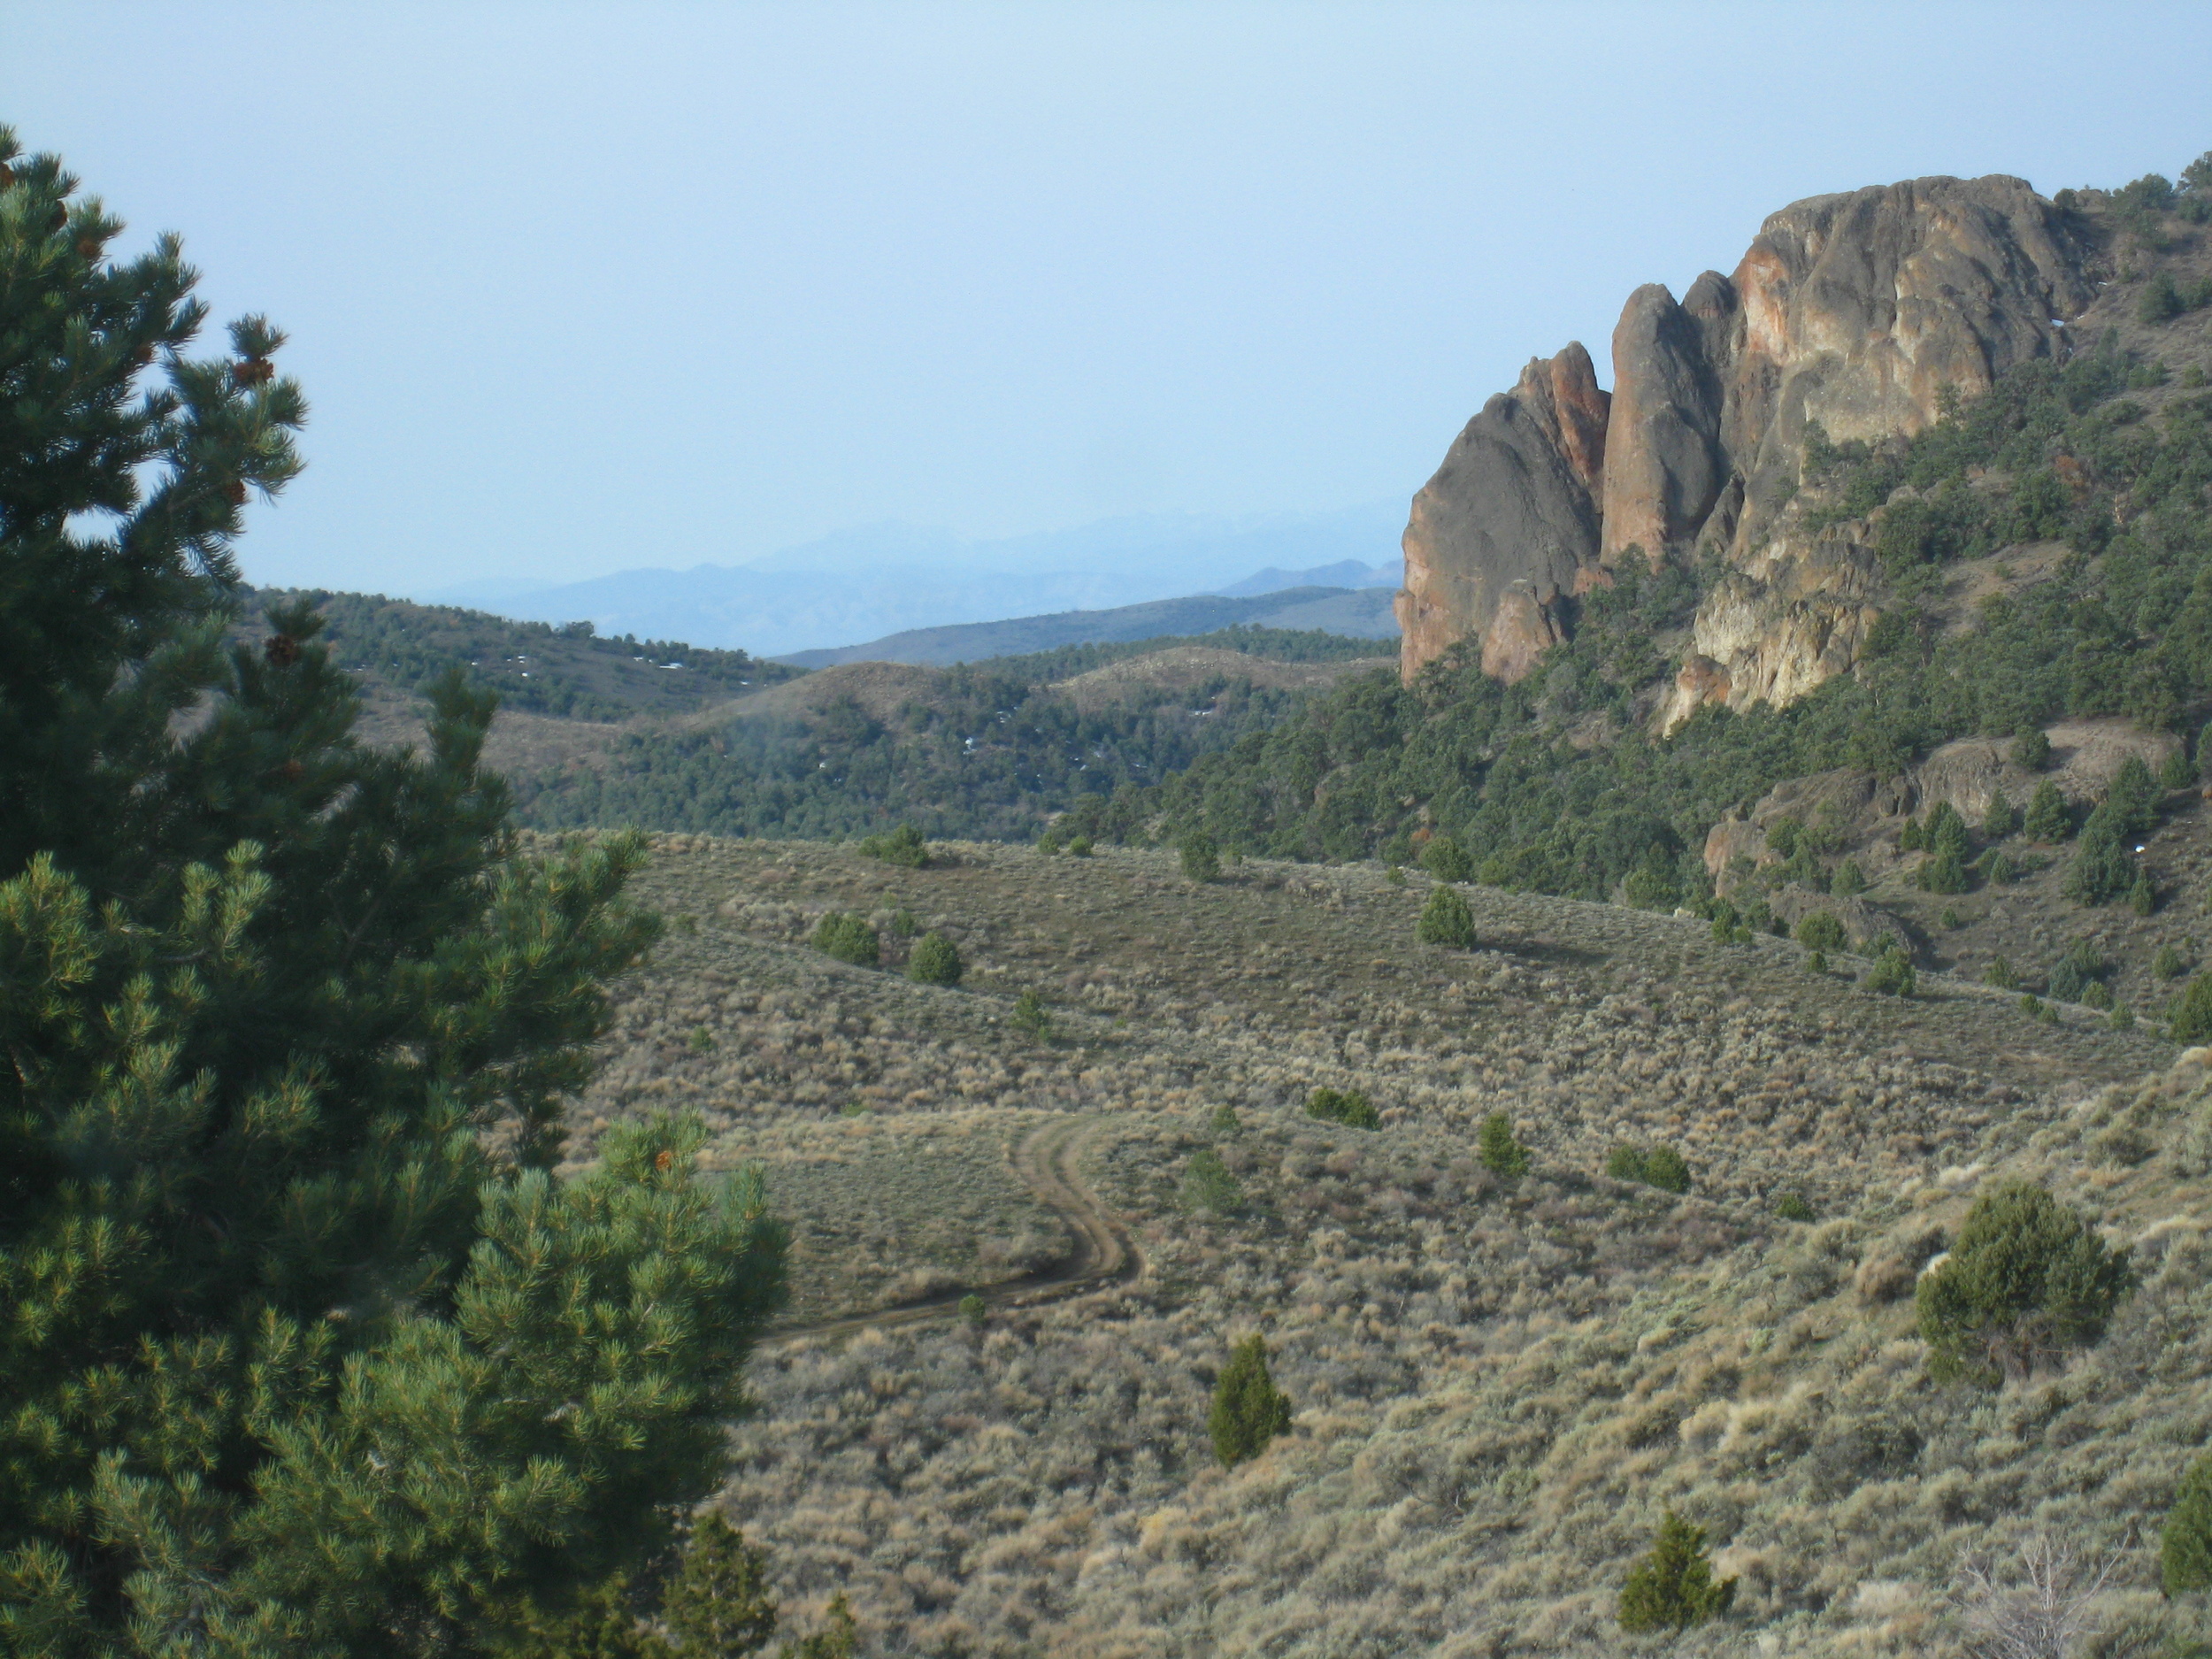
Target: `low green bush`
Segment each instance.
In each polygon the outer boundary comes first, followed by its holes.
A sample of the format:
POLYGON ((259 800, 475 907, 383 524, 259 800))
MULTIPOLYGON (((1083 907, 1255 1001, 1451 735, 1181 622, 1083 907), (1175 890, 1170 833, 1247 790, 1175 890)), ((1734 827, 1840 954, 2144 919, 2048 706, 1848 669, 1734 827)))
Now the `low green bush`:
POLYGON ((2168 1596, 2212 1589, 2212 1455, 2200 1455, 2185 1472, 2162 1531, 2160 1559, 2162 1585, 2168 1596))
POLYGON ((1680 1520, 1670 1508, 1664 1514, 1654 1548, 1632 1567, 1622 1593, 1617 1616, 1619 1626, 1625 1632, 1682 1632, 1726 1613, 1732 1605, 1738 1580, 1733 1578, 1714 1582, 1710 1560, 1705 1552, 1705 1530, 1680 1520))
POLYGON ((972 1328, 979 1328, 987 1321, 988 1307, 983 1297, 973 1292, 963 1295, 956 1306, 961 1320, 972 1328))
POLYGON ((1241 1209, 1245 1200, 1242 1187, 1215 1149, 1208 1147, 1194 1154, 1187 1167, 1180 1188, 1185 1204, 1192 1210, 1230 1215, 1241 1209))
POLYGON ((1852 896, 1865 891, 1868 885, 1863 871, 1856 860, 1846 858, 1837 868, 1831 881, 1830 891, 1835 896, 1852 896))
POLYGON ((1614 1147, 1609 1156, 1605 1173, 1613 1179, 1642 1184, 1678 1195, 1689 1191, 1692 1176, 1686 1163, 1673 1148, 1663 1145, 1646 1148, 1623 1144, 1614 1147))
POLYGON ((1218 846, 1212 836, 1202 831, 1194 831, 1180 838, 1178 848, 1182 872, 1190 879, 1202 883, 1210 883, 1219 877, 1221 868, 1218 846))
POLYGON ((907 976, 916 983, 943 987, 956 987, 964 977, 964 966, 953 942, 940 933, 932 931, 917 941, 909 957, 907 976))
POLYGON ((1018 996, 1010 1018, 1016 1029, 1038 1043, 1049 1043, 1052 1037, 1051 1018, 1048 1007, 1033 990, 1025 990, 1018 996))
POLYGON ((2112 1251, 2082 1217, 2039 1186, 2016 1180, 1980 1195, 1972 1206, 1947 1256, 1920 1278, 1915 1298, 1920 1333, 1930 1348, 1929 1371, 1937 1381, 1993 1385, 2008 1378, 2024 1378, 2068 1348, 2092 1346, 2101 1338, 2114 1306, 2134 1282, 2127 1250, 2112 1251))
POLYGON ((1509 1181, 1526 1174, 1531 1160, 1529 1150, 1516 1140, 1509 1117, 1502 1111, 1486 1117, 1479 1135, 1479 1156, 1483 1165, 1493 1173, 1509 1181))
POLYGON ((928 856, 926 843, 919 829, 910 823, 901 825, 888 833, 866 837, 859 844, 859 851, 864 855, 894 865, 918 869, 926 864, 928 856))
POLYGON ((1290 1401, 1271 1382, 1263 1338, 1256 1334, 1233 1346, 1230 1360, 1217 1379, 1209 1417, 1209 1431, 1217 1458, 1224 1467, 1233 1467, 1261 1454, 1276 1435, 1287 1432, 1291 1420, 1290 1401))
POLYGON ((2020 988, 2021 982, 2017 972, 2006 956, 2000 954, 1993 957, 1983 975, 1985 984, 2004 990, 2016 990, 2020 988))
POLYGON ((2199 974, 2193 978, 2174 1002, 2170 1021, 2170 1034, 2176 1042, 2199 1044, 2212 1041, 2212 974, 2199 974))
POLYGON ((836 959, 856 965, 873 966, 879 963, 880 941, 876 931, 859 915, 834 910, 824 914, 811 939, 814 948, 836 959))
POLYGON ((1422 850, 1420 861, 1423 868, 1440 881, 1460 883, 1472 881, 1475 872, 1474 862, 1460 842, 1449 834, 1440 834, 1432 838, 1422 850))
POLYGON ((2015 764, 2030 772, 2042 772, 2049 765, 2052 753, 2049 739, 2042 728, 2023 727, 2016 735, 2010 749, 2010 757, 2015 764))
POLYGON ((1305 1110, 1309 1118, 1368 1131, 1379 1130, 1381 1125, 1379 1113, 1363 1093, 1356 1091, 1340 1091, 1325 1086, 1312 1090, 1305 1110))
POLYGON ((1816 1214, 1808 1200, 1799 1191, 1790 1190, 1779 1194, 1774 1202, 1773 1212, 1778 1219, 1799 1223, 1809 1223, 1816 1220, 1816 1214))
POLYGON ((2183 955, 2170 941, 2162 944, 2154 954, 2150 965, 2150 971, 2154 978, 2162 982, 2177 978, 2185 970, 2186 963, 2183 955))
POLYGON ((1418 941, 1461 950, 1472 949, 1476 941, 1476 931, 1471 913, 1463 897, 1453 887, 1440 883, 1432 889, 1416 926, 1418 941))
POLYGON ((1893 944, 1880 954, 1862 981, 1866 988, 1879 994, 1909 999, 1916 994, 1916 973, 1909 956, 1901 948, 1893 944))
POLYGON ((1826 910, 1817 910, 1809 913, 1801 919, 1795 931, 1797 941, 1809 949, 1823 952, 1843 949, 1847 941, 1844 926, 1833 913, 1826 910))

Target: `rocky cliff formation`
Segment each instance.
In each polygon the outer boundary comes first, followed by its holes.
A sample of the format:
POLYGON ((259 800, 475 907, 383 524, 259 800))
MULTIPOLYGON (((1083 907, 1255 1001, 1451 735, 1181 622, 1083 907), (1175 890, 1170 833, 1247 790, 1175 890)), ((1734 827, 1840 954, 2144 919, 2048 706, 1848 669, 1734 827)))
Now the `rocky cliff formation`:
POLYGON ((1847 531, 1810 535, 1789 511, 1810 422, 1838 442, 1913 433, 1935 419, 1945 388, 1971 397, 2017 361, 2066 350, 2065 322, 2093 298, 2085 249, 2069 239, 2055 211, 2022 180, 1925 179, 1801 201, 1769 218, 1731 277, 1706 272, 1679 301, 1656 283, 1632 295, 1612 337, 1615 388, 1609 401, 1579 345, 1530 366, 1513 392, 1490 400, 1417 498, 1404 539, 1409 578, 1399 604, 1407 676, 1459 639, 1479 638, 1486 671, 1516 680, 1571 625, 1563 597, 1586 590, 1631 552, 1681 561, 1711 551, 1732 568, 1708 595, 1663 718, 1675 724, 1706 702, 1789 701, 1853 664, 1871 622, 1872 559, 1847 531))
POLYGON ((1609 398, 1598 386, 1589 354, 1572 342, 1557 357, 1530 361, 1512 392, 1494 396, 1463 430, 1437 473, 1415 498, 1403 541, 1407 577, 1396 603, 1407 674, 1471 632, 1481 634, 1485 671, 1509 680, 1521 678, 1546 648, 1560 637, 1559 596, 1583 591, 1598 560, 1601 517, 1598 493, 1604 470, 1609 398))

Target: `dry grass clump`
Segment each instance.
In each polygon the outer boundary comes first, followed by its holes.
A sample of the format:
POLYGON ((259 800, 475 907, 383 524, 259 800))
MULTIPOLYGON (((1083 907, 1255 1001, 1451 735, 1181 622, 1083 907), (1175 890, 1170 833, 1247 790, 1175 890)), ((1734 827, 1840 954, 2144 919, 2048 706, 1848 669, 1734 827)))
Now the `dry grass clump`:
POLYGON ((2009 1003, 1931 975, 1909 1003, 1807 974, 1794 946, 1716 946, 1702 924, 1473 889, 1478 952, 1414 946, 1422 887, 1392 888, 1375 872, 1244 866, 1195 891, 1164 854, 1051 859, 1024 849, 951 847, 941 867, 893 872, 837 849, 671 839, 645 883, 657 902, 697 918, 626 993, 614 1063, 578 1111, 578 1156, 614 1114, 683 1102, 710 1113, 722 1159, 761 1161, 799 1236, 807 1307, 879 1303, 914 1284, 1017 1271, 1060 1237, 1007 1167, 1007 1149, 1052 1113, 1087 1114, 1084 1179, 1134 1235, 1143 1276, 1075 1301, 773 1346, 754 1362, 762 1412, 736 1430, 741 1471, 724 1498, 797 1606, 848 1590, 872 1652, 980 1655, 1617 1651, 1615 1599, 1666 1506, 1707 1532, 1735 1608, 1680 1641, 1690 1651, 1952 1653, 1967 1633, 1946 1595, 1965 1567, 2041 1536, 2134 1551, 2100 1602, 2113 1628, 2184 1634, 2191 1609, 2158 1602, 2147 1538, 2212 1417, 2204 1235, 2212 1131, 2203 1067, 2166 1064, 2147 1037, 2024 1021, 2009 1003), (1913 1321, 1911 1288, 1985 1182, 2037 1179, 2134 1248, 2145 1279, 2096 1348, 2000 1392, 1933 1388, 1913 1321), (800 942, 828 908, 912 914, 959 945, 972 988, 949 992, 826 961, 800 942), (1289 1433, 1249 1463, 1221 1471, 1205 1435, 1209 1394, 1233 1340, 1256 1332, 1295 1410, 1289 1433), (1694 1185, 1680 1197, 1601 1174, 1613 1145, 1664 1143, 1684 1153, 1694 1185), (1506 1110, 1533 1167, 1509 1184, 1480 1167, 1479 1125, 1506 1110), (1373 1133, 1309 1119, 1303 1102, 1320 1086, 1368 1094, 1384 1120, 1373 1133), (1183 1179, 1203 1148, 1235 1178, 1244 1202, 1231 1214, 1189 1206, 1183 1179), (1020 990, 1053 1004, 1049 1047, 1011 1019, 1020 990), (1777 1219, 1780 1192, 1802 1191, 1820 1221, 1777 1219))

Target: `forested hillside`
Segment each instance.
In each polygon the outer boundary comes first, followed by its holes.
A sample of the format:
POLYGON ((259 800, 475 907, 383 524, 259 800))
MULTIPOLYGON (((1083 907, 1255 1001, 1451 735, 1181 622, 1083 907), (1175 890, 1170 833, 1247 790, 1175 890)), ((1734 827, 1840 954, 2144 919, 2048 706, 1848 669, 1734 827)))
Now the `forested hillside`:
MULTIPOLYGON (((1486 678, 1464 649, 1432 665, 1411 687, 1379 674, 1351 681, 1279 729, 1252 735, 1158 786, 1082 806, 1076 826, 1119 837, 1173 836, 1202 827, 1228 847, 1306 858, 1411 860, 1433 835, 1455 837, 1487 881, 1555 894, 1609 897, 1639 871, 1645 901, 1669 904, 1704 890, 1701 850, 1712 824, 1789 778, 1847 765, 1891 774, 1948 740, 1974 733, 2007 735, 2070 717, 2110 716, 2191 736, 2212 703, 2212 538, 2204 512, 2212 469, 2212 397, 2198 363, 2179 371, 2110 335, 2069 363, 2031 362, 1917 438, 1879 449, 1813 444, 1797 505, 1814 520, 1869 519, 1882 567, 1884 615, 1861 668, 1785 709, 1703 710, 1669 738, 1649 729, 1655 691, 1714 569, 1625 569, 1617 586, 1587 595, 1573 636, 1517 686, 1486 678)), ((2146 283, 2141 303, 2152 339, 2200 356, 2202 313, 2174 309, 2171 284, 2146 283)))
POLYGON ((545 828, 634 825, 741 835, 845 836, 910 819, 928 833, 979 839, 1029 839, 1055 814, 1127 784, 1148 784, 1195 760, 1282 722, 1356 662, 1373 662, 1374 642, 1321 634, 1240 628, 1196 639, 1071 646, 1037 655, 940 669, 860 663, 820 671, 806 680, 721 710, 710 723, 657 724, 619 732, 598 755, 515 780, 525 817, 545 828))
POLYGON ((241 628, 254 631, 270 607, 296 599, 310 603, 326 619, 323 637, 364 691, 373 696, 418 695, 451 669, 461 669, 471 681, 497 693, 505 710, 577 720, 615 721, 638 714, 686 710, 793 678, 799 671, 735 650, 713 650, 671 641, 597 637, 588 622, 563 625, 517 621, 480 611, 360 594, 313 590, 253 590, 241 628))

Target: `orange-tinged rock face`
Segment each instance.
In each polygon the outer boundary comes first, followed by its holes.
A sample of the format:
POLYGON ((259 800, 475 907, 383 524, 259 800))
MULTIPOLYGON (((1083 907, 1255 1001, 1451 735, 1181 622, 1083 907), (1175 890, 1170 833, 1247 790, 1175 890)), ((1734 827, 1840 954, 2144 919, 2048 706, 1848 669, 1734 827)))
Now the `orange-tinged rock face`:
POLYGON ((1404 539, 1408 586, 1399 600, 1407 677, 1460 639, 1478 639, 1486 671, 1522 678, 1568 626, 1556 594, 1585 594, 1632 549, 1670 561, 1717 553, 1740 572, 1709 595, 1698 618, 1696 651, 1708 665, 1684 669, 1662 718, 1671 725, 1706 702, 1789 702, 1855 664, 1872 622, 1856 565, 1787 518, 1811 422, 1837 442, 1911 434, 1936 419, 1946 388, 1973 396, 2016 363, 2066 350, 2063 322, 2093 299, 2083 249, 2022 180, 1923 179, 1800 202, 1770 217, 1730 278, 1707 272, 1680 301, 1655 284, 1632 295, 1613 336, 1615 385, 1609 399, 1578 344, 1526 367, 1515 388, 1486 404, 1416 500, 1404 539))

